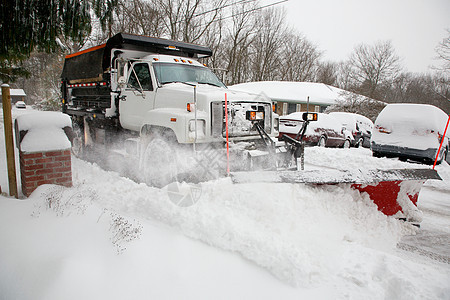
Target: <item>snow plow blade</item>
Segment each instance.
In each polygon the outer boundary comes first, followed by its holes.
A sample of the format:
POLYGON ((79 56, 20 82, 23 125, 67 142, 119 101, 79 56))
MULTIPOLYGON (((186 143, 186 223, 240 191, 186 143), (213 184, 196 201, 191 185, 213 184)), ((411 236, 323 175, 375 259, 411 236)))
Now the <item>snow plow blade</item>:
POLYGON ((318 186, 323 185, 336 185, 345 184, 350 185, 352 189, 368 194, 370 198, 377 206, 380 211, 389 216, 395 215, 417 223, 421 221, 421 213, 417 208, 417 202, 420 190, 425 181, 431 179, 442 180, 436 170, 430 169, 361 170, 330 170, 289 171, 242 172, 231 172, 231 178, 233 183, 271 182, 280 183, 300 183, 318 186))

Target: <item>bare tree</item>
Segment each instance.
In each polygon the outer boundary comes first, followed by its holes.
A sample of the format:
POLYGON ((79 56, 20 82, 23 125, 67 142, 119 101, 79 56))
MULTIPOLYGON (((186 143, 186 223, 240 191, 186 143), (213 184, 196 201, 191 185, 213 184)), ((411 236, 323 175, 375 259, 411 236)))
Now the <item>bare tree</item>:
POLYGON ((224 28, 225 34, 222 46, 223 50, 221 58, 225 63, 224 68, 228 70, 228 84, 233 84, 243 82, 248 80, 250 76, 250 60, 251 52, 250 47, 257 31, 255 14, 253 11, 256 6, 254 2, 244 2, 231 8, 229 13, 232 15, 231 20, 224 28))
POLYGON ((443 62, 443 64, 441 68, 437 68, 435 69, 442 70, 446 75, 450 75, 450 29, 447 29, 447 37, 444 38, 435 49, 435 50, 437 54, 437 58, 443 62))
POLYGON ((319 63, 315 80, 317 82, 323 83, 328 85, 335 86, 337 85, 338 69, 339 65, 337 63, 329 62, 322 62, 324 63, 319 63))
POLYGON ((165 28, 168 35, 171 39, 194 43, 198 41, 213 23, 219 19, 221 9, 228 0, 159 0, 155 1, 158 9, 164 17, 163 22, 165 28))
POLYGON ((271 8, 263 11, 257 21, 257 32, 251 45, 252 49, 252 80, 257 81, 280 79, 280 47, 285 41, 286 34, 285 17, 285 12, 278 9, 271 8))
POLYGON ((328 107, 325 112, 329 112, 338 111, 355 113, 363 115, 370 119, 374 121, 380 112, 386 105, 384 102, 378 101, 362 95, 347 91, 340 92, 340 99, 336 101, 336 104, 328 107))
POLYGON ((24 61, 24 65, 30 70, 30 76, 28 79, 22 78, 13 86, 23 88, 26 92, 27 96, 27 104, 41 103, 45 103, 44 108, 57 110, 60 106, 60 89, 59 87, 61 70, 63 65, 63 57, 62 53, 45 53, 33 52, 30 56, 30 58, 24 61))
POLYGON ((351 76, 352 67, 349 62, 350 61, 342 61, 338 63, 337 62, 336 86, 344 90, 346 90, 351 91, 356 90, 355 83, 351 76))
POLYGON ((282 37, 284 42, 279 45, 280 51, 280 79, 287 81, 312 81, 315 79, 319 64, 319 60, 321 53, 314 44, 308 41, 305 37, 293 30, 286 32, 282 37))
POLYGON ((402 73, 396 78, 391 87, 386 93, 386 97, 390 102, 397 103, 417 103, 430 104, 439 107, 448 113, 450 110, 450 89, 447 78, 441 74, 428 74, 406 73, 402 73))
POLYGON ((376 98, 383 101, 380 89, 383 85, 388 87, 401 70, 400 59, 396 54, 391 42, 387 41, 388 42, 378 42, 371 46, 365 45, 363 44, 356 47, 350 57, 349 63, 352 68, 350 74, 351 78, 358 84, 358 92, 372 98, 376 98))
POLYGON ((116 22, 113 27, 115 32, 124 32, 149 36, 163 36, 165 32, 163 25, 163 16, 159 10, 159 8, 151 2, 140 0, 132 0, 130 1, 123 1, 119 2, 117 12, 116 22))

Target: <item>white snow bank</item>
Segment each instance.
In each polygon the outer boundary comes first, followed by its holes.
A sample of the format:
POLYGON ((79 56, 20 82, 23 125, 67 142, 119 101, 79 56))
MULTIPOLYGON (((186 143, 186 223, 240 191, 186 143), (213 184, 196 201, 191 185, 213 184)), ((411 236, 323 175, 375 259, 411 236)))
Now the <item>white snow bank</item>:
POLYGON ((430 168, 429 165, 414 163, 403 162, 397 159, 374 158, 370 149, 366 148, 351 148, 347 149, 337 148, 307 147, 305 149, 305 170, 324 169, 353 170, 361 169, 362 170, 381 169, 383 170, 409 168, 430 168))
POLYGON ((200 198, 195 206, 181 207, 174 205, 166 191, 135 183, 112 172, 106 172, 91 164, 74 159, 75 188, 43 186, 36 190, 28 200, 17 201, 0 197, 0 298, 27 299, 168 299, 232 299, 244 297, 250 299, 308 299, 353 298, 377 299, 394 298, 421 299, 444 299, 449 290, 447 284, 450 274, 445 266, 414 261, 401 256, 394 247, 401 236, 413 229, 409 226, 379 213, 374 206, 345 188, 308 188, 300 185, 280 184, 256 184, 232 185, 227 179, 202 184, 200 198), (114 231, 113 215, 123 215, 125 222, 133 228, 142 225, 142 234, 129 243, 122 239, 118 242, 127 249, 120 256, 111 242, 130 230, 114 231), (180 233, 204 241, 199 243, 187 238, 180 233), (277 280, 263 269, 269 270, 283 281, 277 280), (47 209, 49 201, 53 201, 52 209, 47 209), (235 252, 247 259, 242 260, 235 252))
POLYGON ((99 194, 98 204, 109 209, 148 220, 158 220, 182 232, 186 235, 222 249, 240 253, 245 258, 269 270, 280 279, 293 285, 307 286, 332 275, 342 267, 339 257, 350 242, 390 252, 404 233, 413 230, 410 226, 399 222, 380 213, 372 202, 349 188, 332 187, 324 189, 291 184, 252 184, 234 185, 227 179, 202 184, 199 200, 193 207, 185 208, 174 205, 166 191, 138 184, 91 166, 84 162, 74 159, 74 182, 84 182, 83 188, 94 188, 90 183, 102 178, 102 184, 96 184, 95 188, 99 194))
POLYGON ((19 131, 28 131, 20 144, 20 149, 25 152, 50 151, 66 149, 70 148, 71 144, 63 129, 65 127, 71 127, 71 120, 68 115, 57 112, 41 112, 37 113, 30 113, 17 116, 16 120, 19 131))

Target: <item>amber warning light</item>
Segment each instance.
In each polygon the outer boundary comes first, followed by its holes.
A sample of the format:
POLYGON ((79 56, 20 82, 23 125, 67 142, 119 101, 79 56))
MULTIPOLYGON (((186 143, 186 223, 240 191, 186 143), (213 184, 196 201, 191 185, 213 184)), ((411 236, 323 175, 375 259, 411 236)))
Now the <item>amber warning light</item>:
POLYGON ((305 121, 317 121, 318 119, 318 114, 316 113, 309 113, 305 112, 304 114, 303 112, 302 119, 305 121))
POLYGON ((264 112, 260 111, 248 111, 247 114, 247 119, 251 121, 262 120, 264 119, 264 112))

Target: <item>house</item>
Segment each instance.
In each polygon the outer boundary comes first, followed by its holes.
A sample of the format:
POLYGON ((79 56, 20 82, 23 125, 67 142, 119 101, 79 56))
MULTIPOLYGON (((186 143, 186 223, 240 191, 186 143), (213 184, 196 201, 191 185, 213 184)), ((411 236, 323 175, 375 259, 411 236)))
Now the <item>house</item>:
MULTIPOLYGON (((11 103, 14 104, 18 101, 24 101, 25 103, 26 94, 23 89, 10 89, 11 103)), ((0 103, 2 103, 2 93, 0 88, 0 103)))
POLYGON ((341 95, 344 90, 321 83, 305 82, 266 81, 260 82, 253 82, 238 84, 229 87, 229 89, 247 92, 259 95, 263 94, 272 100, 276 107, 276 114, 283 115, 298 111, 306 111, 323 112, 327 107, 336 103, 336 100, 342 99, 341 95))

